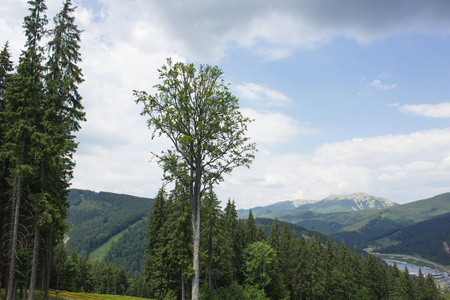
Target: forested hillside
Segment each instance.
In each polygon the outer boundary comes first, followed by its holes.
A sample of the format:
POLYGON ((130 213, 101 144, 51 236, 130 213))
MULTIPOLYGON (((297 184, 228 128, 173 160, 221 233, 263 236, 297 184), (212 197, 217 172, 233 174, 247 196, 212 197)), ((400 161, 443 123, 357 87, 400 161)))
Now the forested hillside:
POLYGON ((71 189, 68 199, 70 205, 67 222, 71 227, 68 233, 68 239, 66 245, 70 253, 74 250, 81 254, 89 254, 112 237, 126 229, 148 215, 153 203, 153 199, 143 198, 126 195, 103 192, 97 193, 92 191, 71 189))
MULTIPOLYGON (((114 236, 121 234, 106 250, 104 260, 112 263, 117 267, 124 268, 127 272, 130 271, 137 276, 143 274, 146 242, 146 233, 149 221, 148 216, 154 199, 149 199, 111 193, 98 193, 90 191, 72 189, 69 198, 70 206, 68 222, 71 226, 67 246, 69 253, 75 250, 82 255, 88 255, 114 236), (135 221, 138 216, 142 218, 135 221)), ((291 230, 298 236, 315 237, 325 241, 327 236, 319 232, 308 230, 303 227, 289 223, 291 230)), ((263 218, 256 218, 254 221, 257 227, 261 227, 262 232, 268 237, 274 220, 263 218)), ((283 227, 283 221, 278 221, 279 225, 283 227)))
POLYGON ((144 217, 134 224, 128 227, 121 237, 117 241, 112 243, 104 258, 107 261, 111 262, 116 266, 132 272, 135 275, 143 274, 145 257, 146 237, 146 233, 149 221, 148 217, 144 217))
POLYGON ((432 218, 428 220, 405 227, 393 234, 386 237, 385 243, 391 242, 392 245, 380 249, 379 252, 384 253, 393 253, 402 254, 419 255, 432 261, 447 265, 450 265, 450 251, 449 247, 450 241, 450 213, 449 213, 432 218))
MULTIPOLYGON (((298 226, 279 221, 265 219, 255 220, 250 211, 247 219, 238 219, 234 203, 229 201, 223 211, 214 193, 210 192, 203 198, 201 264, 201 299, 223 300, 234 299, 252 300, 260 299, 414 299, 442 299, 432 277, 426 278, 421 274, 416 279, 392 266, 387 267, 370 254, 362 255, 343 243, 338 244, 330 239, 324 240, 322 235, 305 238, 305 233, 312 233, 298 226)), ((73 252, 68 257, 64 250, 64 244, 60 244, 54 251, 60 262, 52 273, 52 288, 58 284, 58 277, 61 289, 111 294, 132 295, 148 298, 189 299, 190 293, 188 287, 192 279, 191 242, 192 232, 189 226, 189 203, 180 191, 175 190, 168 194, 163 191, 158 194, 149 218, 144 217, 134 225, 129 227, 119 240, 134 239, 144 241, 145 252, 144 275, 131 273, 113 263, 87 257, 73 252), (132 235, 142 231, 144 227, 147 237, 132 235)), ((112 245, 111 252, 117 257, 129 259, 131 242, 126 246, 112 245)), ((120 263, 127 264, 126 259, 120 263)))

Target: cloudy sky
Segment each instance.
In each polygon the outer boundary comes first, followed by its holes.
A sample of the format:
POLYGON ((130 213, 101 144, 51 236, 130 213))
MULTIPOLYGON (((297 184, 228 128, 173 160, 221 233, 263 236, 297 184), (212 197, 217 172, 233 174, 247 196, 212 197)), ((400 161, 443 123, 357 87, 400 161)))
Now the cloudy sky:
MULTIPOLYGON (((178 61, 217 65, 224 71, 224 77, 240 100, 242 113, 256 120, 250 126, 248 134, 260 149, 250 169, 237 169, 215 189, 222 200, 234 199, 239 209, 270 204, 278 201, 298 199, 321 199, 333 194, 364 192, 402 203, 430 197, 450 190, 450 1, 386 0, 375 1, 285 0, 274 1, 256 0, 185 0, 73 0, 77 7, 76 20, 82 33, 82 65, 85 81, 80 87, 88 120, 78 134, 79 148, 75 156, 77 164, 72 187, 153 197, 161 185, 162 172, 149 153, 169 148, 171 143, 163 139, 152 140, 140 107, 134 103, 133 90, 145 90, 153 94, 152 86, 158 83, 158 70, 168 56, 178 61)), ((25 42, 22 25, 28 6, 25 0, 1 0, 0 21, 0 43, 9 42, 13 58, 16 62, 25 42)), ((61 8, 62 0, 48 0, 48 16, 52 18, 61 8)))

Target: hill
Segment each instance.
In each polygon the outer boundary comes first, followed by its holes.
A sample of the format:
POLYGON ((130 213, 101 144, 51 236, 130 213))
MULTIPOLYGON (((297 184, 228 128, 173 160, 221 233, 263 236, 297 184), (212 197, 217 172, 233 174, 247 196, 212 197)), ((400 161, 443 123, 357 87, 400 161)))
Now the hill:
POLYGON ((378 250, 381 253, 418 255, 446 265, 450 265, 450 251, 449 247, 450 241, 450 212, 442 215, 405 227, 377 242, 379 246, 381 243, 392 244, 378 250))
POLYGON ((69 252, 75 250, 79 253, 87 255, 118 234, 148 215, 153 203, 153 199, 138 197, 127 195, 104 192, 95 192, 87 190, 72 189, 68 197, 70 205, 67 222, 71 227, 68 232, 68 238, 66 245, 69 252))
MULTIPOLYGON (((154 200, 126 195, 102 192, 98 193, 86 190, 75 190, 70 191, 69 200, 70 206, 68 222, 71 226, 68 235, 67 247, 70 253, 74 250, 82 254, 103 258, 118 267, 124 268, 135 274, 142 273, 144 264, 146 241, 146 233, 148 226, 148 215, 154 200)), ((294 224, 289 223, 290 228, 298 236, 303 235, 307 237, 314 236, 326 242, 327 236, 294 224)), ((257 227, 261 225, 268 237, 273 220, 258 217, 255 221, 257 227)), ((278 220, 281 229, 284 222, 278 220)))

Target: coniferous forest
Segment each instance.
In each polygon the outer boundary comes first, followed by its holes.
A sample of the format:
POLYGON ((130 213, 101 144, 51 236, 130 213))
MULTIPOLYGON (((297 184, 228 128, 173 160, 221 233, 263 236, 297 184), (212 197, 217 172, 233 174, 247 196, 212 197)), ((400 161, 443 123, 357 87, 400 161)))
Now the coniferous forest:
MULTIPOLYGON (((222 71, 217 67, 201 66, 198 72, 192 64, 174 63, 170 60, 159 70, 163 83, 156 86, 159 94, 151 97, 145 92, 135 90, 136 102, 144 105, 143 115, 149 116, 148 125, 158 134, 168 134, 175 148, 156 156, 164 171, 164 181, 173 182, 173 190, 160 189, 146 218, 134 213, 122 216, 124 221, 104 235, 73 235, 71 240, 87 244, 80 253, 67 251, 64 236, 69 230, 67 223, 69 186, 75 164, 73 157, 77 147, 75 136, 85 118, 78 87, 83 81, 82 71, 77 64, 81 61, 80 50, 81 31, 75 26, 74 7, 71 0, 65 0, 60 12, 49 23, 44 0, 29 1, 29 13, 23 21, 26 43, 15 67, 6 41, 0 53, 0 292, 7 300, 24 299, 34 300, 38 290, 48 300, 49 288, 160 299, 436 299, 443 297, 431 277, 421 273, 416 278, 385 264, 369 254, 364 254, 321 235, 309 236, 295 233, 288 223, 271 222, 270 233, 257 224, 250 210, 246 220, 239 219, 234 201, 229 200, 223 210, 213 188, 235 167, 251 165, 257 147, 245 135, 250 119, 243 117, 238 109, 238 99, 232 95, 221 77, 222 71), (145 261, 128 272, 123 266, 130 262, 127 252, 112 246, 112 253, 120 253, 121 259, 114 263, 109 259, 90 259, 86 254, 126 227, 128 221, 147 228, 146 237, 128 237, 145 240, 145 252, 138 258, 145 261), (183 77, 182 87, 179 74, 183 77)), ((108 216, 92 208, 94 217, 91 226, 110 223, 108 216)))
MULTIPOLYGON (((315 236, 296 235, 287 222, 272 221, 268 236, 249 211, 248 219, 238 219, 234 202, 229 200, 223 210, 214 192, 210 189, 202 200, 201 231, 201 299, 436 299, 443 298, 432 277, 425 274, 413 277, 393 266, 388 266, 370 254, 363 254, 355 249, 329 239, 323 240, 315 236)), ((192 274, 192 234, 190 224, 188 194, 182 186, 178 185, 171 191, 160 190, 155 199, 147 220, 147 230, 144 272, 131 272, 108 261, 108 257, 104 260, 89 258, 74 251, 68 254, 62 242, 54 247, 51 286, 70 291, 80 291, 104 294, 128 295, 156 299, 189 299, 192 274)))
POLYGON ((64 234, 67 230, 66 218, 68 205, 67 198, 69 184, 74 166, 73 155, 77 147, 74 134, 80 129, 80 123, 86 119, 81 102, 82 98, 78 92, 78 85, 83 82, 81 70, 77 65, 81 59, 79 51, 80 36, 81 32, 74 23, 74 8, 70 0, 65 1, 59 13, 54 18, 51 26, 46 14, 47 8, 43 0, 29 1, 29 15, 25 16, 23 24, 26 42, 19 58, 17 66, 13 65, 6 40, 0 55, 0 204, 0 282, 6 293, 6 299, 10 300, 15 299, 17 289, 29 299, 33 300, 37 288, 48 291, 51 274, 51 254, 56 243, 62 240, 64 234))

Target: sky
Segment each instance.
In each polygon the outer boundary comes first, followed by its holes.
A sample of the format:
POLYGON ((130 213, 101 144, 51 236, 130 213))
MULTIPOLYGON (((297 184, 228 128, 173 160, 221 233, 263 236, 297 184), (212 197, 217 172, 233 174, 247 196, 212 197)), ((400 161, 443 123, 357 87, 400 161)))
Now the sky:
MULTIPOLYGON (((172 147, 166 138, 151 139, 151 133, 133 95, 133 90, 142 90, 154 94, 153 86, 159 82, 157 69, 165 63, 167 58, 187 63, 216 65, 224 72, 223 77, 239 100, 241 112, 254 120, 247 133, 259 150, 250 168, 237 168, 214 188, 221 201, 234 200, 238 209, 262 206, 285 200, 304 199, 320 200, 330 195, 363 192, 386 198, 397 203, 407 203, 450 191, 450 1, 388 0, 371 1, 289 0, 270 1, 264 0, 72 0, 76 7, 76 24, 83 30, 81 48, 82 66, 85 82, 78 88, 83 98, 87 120, 77 134, 78 147, 72 187, 150 197, 154 197, 161 186, 162 171, 150 154, 172 147)), ((25 0, 0 0, 0 43, 9 42, 9 49, 16 63, 25 43, 22 25, 28 6, 25 0)), ((51 20, 62 6, 62 0, 47 0, 48 16, 51 20)))

